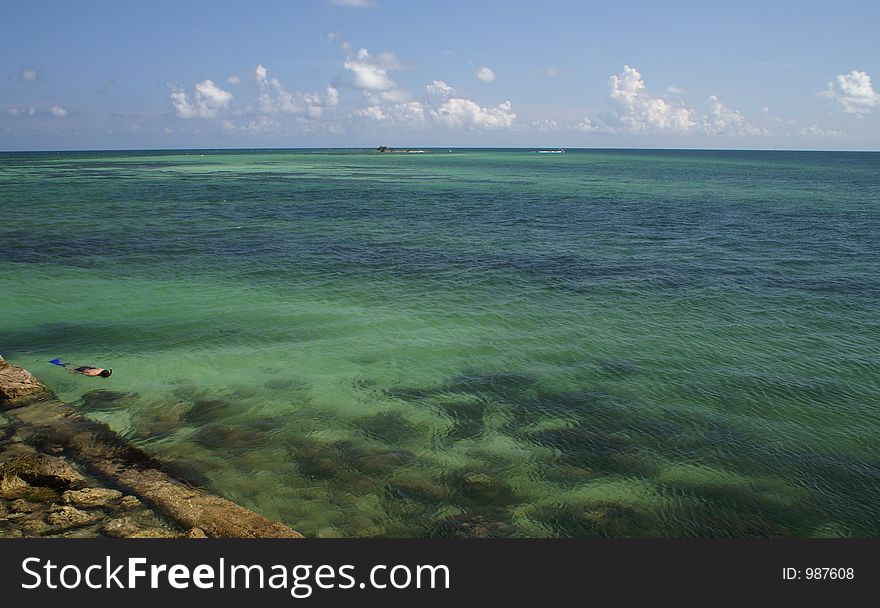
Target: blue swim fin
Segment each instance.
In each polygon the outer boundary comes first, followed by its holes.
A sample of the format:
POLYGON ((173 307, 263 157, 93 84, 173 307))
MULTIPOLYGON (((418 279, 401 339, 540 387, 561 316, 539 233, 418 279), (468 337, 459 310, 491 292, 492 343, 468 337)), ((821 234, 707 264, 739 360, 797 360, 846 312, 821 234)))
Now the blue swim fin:
POLYGON ((56 358, 54 359, 49 361, 49 363, 60 366, 64 367, 66 364, 61 361, 60 359, 56 358))

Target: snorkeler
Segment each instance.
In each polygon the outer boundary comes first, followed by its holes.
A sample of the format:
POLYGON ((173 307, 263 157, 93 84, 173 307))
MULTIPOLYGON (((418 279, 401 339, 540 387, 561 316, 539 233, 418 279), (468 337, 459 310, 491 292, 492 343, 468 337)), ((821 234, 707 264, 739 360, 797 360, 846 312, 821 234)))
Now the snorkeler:
MULTIPOLYGON (((105 369, 93 366, 79 366, 67 370, 73 373, 78 373, 86 376, 95 377, 99 376, 102 377, 109 377, 112 373, 112 368, 105 369)), ((72 364, 62 362, 60 359, 56 358, 48 362, 66 368, 72 364)))

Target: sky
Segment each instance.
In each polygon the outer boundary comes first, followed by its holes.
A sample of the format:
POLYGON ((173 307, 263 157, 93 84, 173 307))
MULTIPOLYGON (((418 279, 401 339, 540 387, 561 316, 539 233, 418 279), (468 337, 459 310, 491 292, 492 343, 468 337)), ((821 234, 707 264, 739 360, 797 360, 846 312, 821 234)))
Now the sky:
POLYGON ((0 150, 304 147, 600 147, 880 150, 880 2, 823 1, 693 2, 425 0, 173 1, 26 1, 0 4, 0 150))

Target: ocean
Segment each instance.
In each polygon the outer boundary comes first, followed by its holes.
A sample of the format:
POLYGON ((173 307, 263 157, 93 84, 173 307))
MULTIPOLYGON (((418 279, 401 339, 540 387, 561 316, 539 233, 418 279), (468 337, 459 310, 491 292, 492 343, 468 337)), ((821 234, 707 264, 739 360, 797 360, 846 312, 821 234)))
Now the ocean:
POLYGON ((570 150, 563 154, 536 154, 534 150, 441 149, 422 154, 383 154, 367 150, 225 150, 33 153, 0 153, 0 354, 34 373, 62 397, 199 484, 311 536, 406 537, 630 537, 880 537, 880 153, 620 150, 570 150), (53 358, 114 368, 109 379, 79 377, 47 362, 53 358))

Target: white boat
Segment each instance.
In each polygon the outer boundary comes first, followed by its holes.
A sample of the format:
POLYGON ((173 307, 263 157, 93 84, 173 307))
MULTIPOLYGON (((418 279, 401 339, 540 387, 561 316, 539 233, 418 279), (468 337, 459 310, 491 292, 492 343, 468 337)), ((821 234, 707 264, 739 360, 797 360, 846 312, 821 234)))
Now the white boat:
POLYGON ((542 154, 560 154, 565 153, 565 150, 559 149, 555 150, 538 150, 537 153, 542 154))

